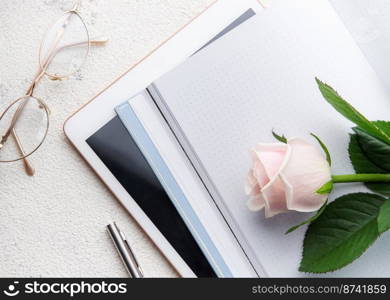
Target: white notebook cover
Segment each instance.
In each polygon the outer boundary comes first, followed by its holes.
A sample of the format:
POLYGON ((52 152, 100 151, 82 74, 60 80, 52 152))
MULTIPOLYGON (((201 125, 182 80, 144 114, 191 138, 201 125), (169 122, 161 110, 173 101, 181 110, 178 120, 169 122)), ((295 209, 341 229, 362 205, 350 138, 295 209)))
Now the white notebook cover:
MULTIPOLYGON (((259 16, 254 17, 192 57, 178 67, 155 82, 156 87, 195 153, 209 178, 213 183, 231 219, 241 231, 243 242, 252 259, 266 276, 309 276, 298 271, 305 227, 287 236, 283 233, 291 226, 308 217, 308 214, 296 213, 284 214, 265 220, 263 212, 253 213, 245 205, 247 198, 244 193, 244 183, 250 164, 249 149, 259 142, 274 142, 271 133, 272 128, 289 137, 300 136, 310 139, 309 132, 315 132, 327 145, 334 161, 333 174, 353 173, 347 154, 348 134, 353 124, 345 120, 322 98, 314 81, 315 76, 330 84, 370 119, 386 119, 390 110, 390 104, 386 90, 330 4, 324 0, 279 0, 259 16)), ((382 263, 390 260, 390 253, 387 249, 390 242, 390 234, 385 234, 359 259, 342 270, 326 275, 331 276, 390 276, 389 265, 382 263)), ((331 199, 347 192, 367 191, 362 185, 356 184, 337 188, 331 199)))

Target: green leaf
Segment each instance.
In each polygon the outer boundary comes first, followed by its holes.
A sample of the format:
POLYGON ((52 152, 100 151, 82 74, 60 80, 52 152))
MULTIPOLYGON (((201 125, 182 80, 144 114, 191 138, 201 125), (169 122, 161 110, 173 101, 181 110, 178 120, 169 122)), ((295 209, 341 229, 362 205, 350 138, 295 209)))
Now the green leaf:
POLYGON ((385 170, 390 171, 390 145, 377 138, 370 135, 358 127, 352 128, 356 134, 356 137, 360 147, 367 158, 373 163, 380 168, 385 170))
POLYGON ((373 122, 371 122, 351 105, 346 101, 330 86, 324 83, 317 78, 316 77, 316 81, 320 90, 320 91, 325 99, 330 104, 341 114, 348 119, 360 127, 364 130, 371 135, 376 137, 389 144, 390 144, 390 134, 387 134, 373 122))
POLYGON ((318 194, 328 194, 332 191, 333 187, 333 181, 331 180, 329 181, 319 188, 316 192, 318 194))
POLYGON ((389 197, 390 195, 390 184, 388 183, 365 183, 366 187, 372 191, 383 195, 389 197))
POLYGON ((389 136, 390 136, 390 122, 381 120, 377 120, 379 121, 371 121, 371 123, 372 123, 379 128, 389 136))
POLYGON ((287 138, 283 135, 279 135, 272 130, 272 134, 275 138, 276 139, 281 142, 283 143, 287 143, 287 138))
POLYGON ((303 272, 318 273, 323 273, 333 271, 343 267, 347 265, 362 255, 369 246, 376 240, 379 235, 377 219, 380 209, 386 199, 374 194, 356 193, 342 196, 328 205, 323 213, 313 222, 309 226, 305 236, 303 254, 299 270, 303 272))
POLYGON ((326 200, 326 201, 316 213, 316 214, 311 217, 308 219, 294 226, 293 226, 286 231, 285 234, 288 234, 294 231, 300 227, 304 225, 312 222, 315 220, 322 214, 326 207, 328 202, 328 200, 326 200))
POLYGON ((389 199, 381 206, 378 218, 378 229, 379 233, 382 233, 390 229, 390 201, 389 199))
POLYGON ((311 134, 318 142, 325 153, 326 154, 326 158, 330 166, 331 166, 331 157, 329 152, 326 146, 321 140, 319 137, 312 133, 311 134))
MULTIPOLYGON (((349 150, 349 156, 353 166, 356 173, 387 173, 389 172, 381 168, 375 164, 369 159, 361 148, 357 138, 356 134, 350 136, 349 150)), ((390 197, 390 183, 364 183, 368 188, 373 191, 390 197)))
POLYGON ((380 168, 374 164, 369 160, 368 160, 360 146, 358 142, 356 134, 351 134, 350 136, 350 140, 348 152, 356 173, 384 173, 384 170, 380 168))

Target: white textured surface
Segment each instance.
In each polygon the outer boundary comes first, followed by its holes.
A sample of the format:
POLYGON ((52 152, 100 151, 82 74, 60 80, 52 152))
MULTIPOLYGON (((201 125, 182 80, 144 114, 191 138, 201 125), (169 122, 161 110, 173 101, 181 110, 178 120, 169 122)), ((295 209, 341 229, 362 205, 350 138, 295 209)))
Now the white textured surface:
MULTIPOLYGON (((45 99, 52 111, 50 134, 42 149, 30 159, 37 170, 36 176, 31 178, 25 175, 21 163, 0 164, 0 277, 7 276, 94 276, 127 276, 105 231, 105 225, 113 220, 117 221, 130 239, 148 277, 177 276, 173 270, 140 229, 74 150, 63 134, 62 124, 70 114, 126 70, 134 63, 207 6, 213 0, 83 0, 80 11, 86 22, 92 36, 107 35, 111 41, 104 47, 92 49, 86 64, 80 72, 66 81, 58 82, 43 79, 34 94, 45 99)), ((0 0, 0 108, 23 94, 35 72, 38 64, 38 46, 47 28, 61 13, 65 0, 0 0)))

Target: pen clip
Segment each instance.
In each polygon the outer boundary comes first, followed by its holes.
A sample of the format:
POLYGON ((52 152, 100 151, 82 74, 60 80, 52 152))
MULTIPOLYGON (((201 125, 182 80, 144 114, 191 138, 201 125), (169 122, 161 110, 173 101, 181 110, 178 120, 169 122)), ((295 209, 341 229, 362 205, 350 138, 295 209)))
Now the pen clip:
POLYGON ((137 268, 143 277, 144 275, 144 273, 137 259, 134 254, 126 237, 122 231, 116 226, 116 223, 115 225, 117 228, 122 240, 126 246, 128 253, 132 258, 135 263, 137 268))

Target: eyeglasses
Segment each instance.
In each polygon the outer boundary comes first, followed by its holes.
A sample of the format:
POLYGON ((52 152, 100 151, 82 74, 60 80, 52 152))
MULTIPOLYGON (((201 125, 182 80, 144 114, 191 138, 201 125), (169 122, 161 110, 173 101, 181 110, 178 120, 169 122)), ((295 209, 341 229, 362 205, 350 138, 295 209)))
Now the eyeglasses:
POLYGON ((108 39, 104 38, 94 39, 90 40, 88 31, 85 23, 77 11, 79 4, 79 0, 73 8, 63 14, 49 29, 46 33, 40 46, 39 53, 39 68, 34 78, 25 95, 12 102, 0 115, 0 134, 2 134, 0 141, 0 163, 13 162, 23 160, 26 173, 31 176, 36 172, 27 158, 37 151, 44 142, 47 136, 50 123, 49 117, 50 113, 49 108, 43 100, 38 98, 33 95, 34 89, 45 74, 49 79, 56 80, 60 80, 68 77, 72 75, 80 69, 84 63, 89 52, 91 45, 97 45, 106 43, 108 39))

